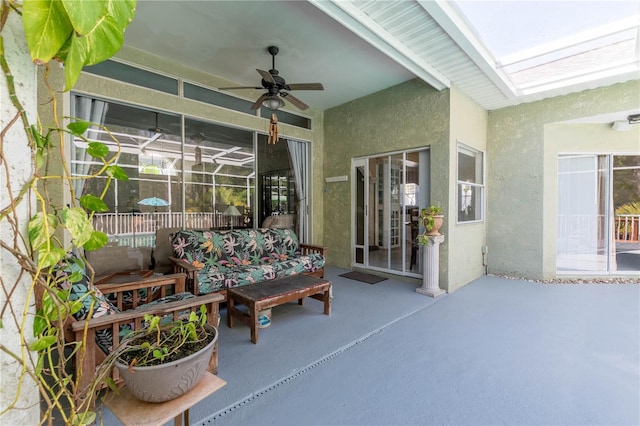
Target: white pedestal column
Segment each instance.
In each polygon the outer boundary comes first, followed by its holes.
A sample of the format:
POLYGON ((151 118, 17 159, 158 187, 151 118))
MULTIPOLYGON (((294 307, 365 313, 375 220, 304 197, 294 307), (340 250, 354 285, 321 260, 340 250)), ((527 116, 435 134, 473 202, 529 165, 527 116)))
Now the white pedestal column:
POLYGON ((423 283, 422 287, 416 289, 416 292, 432 297, 436 297, 446 293, 445 291, 439 288, 439 246, 444 240, 444 235, 438 236, 429 236, 429 244, 425 245, 423 251, 423 283))

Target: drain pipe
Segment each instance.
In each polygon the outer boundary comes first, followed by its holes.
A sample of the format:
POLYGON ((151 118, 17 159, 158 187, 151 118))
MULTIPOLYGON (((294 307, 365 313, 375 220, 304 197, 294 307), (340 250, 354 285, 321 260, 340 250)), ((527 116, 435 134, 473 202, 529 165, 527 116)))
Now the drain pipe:
POLYGON ((488 275, 488 250, 489 250, 487 245, 484 245, 482 248, 482 257, 483 265, 485 268, 485 275, 488 275))

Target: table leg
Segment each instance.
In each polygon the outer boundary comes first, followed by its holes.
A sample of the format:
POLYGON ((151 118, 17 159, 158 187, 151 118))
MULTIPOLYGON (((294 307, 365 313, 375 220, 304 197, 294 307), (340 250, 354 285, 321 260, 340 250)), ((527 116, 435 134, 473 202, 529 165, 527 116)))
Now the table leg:
POLYGON ((189 416, 189 409, 186 409, 185 411, 174 418, 174 426, 188 426, 190 425, 189 416))
POLYGON ((330 315, 331 311, 331 303, 330 290, 330 286, 324 293, 324 314, 326 315, 330 315))
POLYGON ((298 298, 298 305, 301 305, 301 307, 304 303, 304 298, 300 298, 299 300, 298 298))
POLYGON ((252 343, 257 344, 258 338, 258 328, 257 324, 258 320, 258 309, 255 303, 250 303, 249 310, 250 317, 251 335, 251 339, 252 343))
POLYGON ((233 328, 233 320, 234 300, 230 295, 227 295, 227 325, 229 328, 233 328))

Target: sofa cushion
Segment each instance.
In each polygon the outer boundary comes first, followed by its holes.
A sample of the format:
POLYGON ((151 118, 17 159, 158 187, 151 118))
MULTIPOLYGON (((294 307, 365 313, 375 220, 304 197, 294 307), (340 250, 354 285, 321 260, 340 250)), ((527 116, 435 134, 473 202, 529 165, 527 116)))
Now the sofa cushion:
POLYGON ((215 270, 204 268, 198 272, 198 291, 202 294, 223 290, 234 287, 248 285, 296 274, 308 272, 313 272, 324 266, 325 260, 323 256, 319 254, 312 254, 308 255, 302 255, 281 261, 276 261, 255 265, 233 265, 220 267, 215 270))
POLYGON ((57 267, 54 272, 57 287, 61 289, 69 292, 68 300, 81 302, 80 310, 72 314, 76 320, 84 320, 90 318, 95 318, 120 312, 118 308, 111 303, 102 293, 99 289, 90 285, 90 280, 85 271, 83 261, 75 257, 69 257, 64 264, 57 267), (91 316, 88 315, 92 312, 91 316))
POLYGON ((260 228, 222 231, 209 231, 189 230, 176 232, 172 239, 173 255, 198 268, 197 274, 198 292, 204 294, 244 285, 256 283, 299 273, 313 272, 324 267, 325 259, 319 252, 302 256, 298 239, 294 231, 290 229, 271 229, 260 228))
POLYGON ((299 242, 295 233, 289 229, 267 229, 259 228, 248 230, 207 231, 187 230, 176 232, 172 238, 173 252, 174 256, 183 259, 193 265, 213 269, 223 266, 238 265, 261 264, 296 257, 299 253, 299 242))

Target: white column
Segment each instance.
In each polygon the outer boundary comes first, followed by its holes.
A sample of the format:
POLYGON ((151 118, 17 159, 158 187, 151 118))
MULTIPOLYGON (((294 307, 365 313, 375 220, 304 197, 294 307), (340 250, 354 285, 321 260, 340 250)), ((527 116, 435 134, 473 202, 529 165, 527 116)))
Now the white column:
POLYGON ((423 283, 422 287, 415 289, 418 293, 433 297, 436 297, 446 293, 445 291, 439 288, 439 246, 444 240, 444 235, 440 235, 438 236, 429 236, 429 243, 424 246, 423 253, 423 283))
MULTIPOLYGON (((18 361, 4 351, 0 351, 0 413, 13 404, 14 408, 0 415, 0 423, 4 425, 38 425, 40 418, 38 387, 22 368, 35 365, 37 354, 25 350, 25 346, 33 341, 33 321, 35 310, 30 290, 31 280, 28 274, 24 273, 15 256, 0 249, 0 274, 4 291, 0 292, 0 306, 5 308, 10 296, 12 308, 4 309, 2 319, 3 326, 0 330, 0 340, 7 349, 22 359, 18 361)), ((4 161, 0 161, 0 209, 8 208, 11 197, 15 197, 33 174, 32 156, 22 121, 18 120, 8 129, 10 123, 16 115, 16 110, 9 98, 6 78, 3 72, 0 81, 0 128, 4 133, 4 161), (7 169, 9 169, 9 181, 6 181, 7 169), (12 194, 7 190, 10 184, 12 194)), ((12 11, 2 32, 5 54, 13 75, 16 91, 31 123, 36 123, 37 101, 36 68, 31 61, 23 31, 21 18, 12 11)), ((16 227, 25 239, 17 238, 21 250, 27 250, 21 243, 27 239, 27 224, 34 211, 29 207, 35 205, 35 197, 29 191, 23 200, 16 207, 16 217, 12 213, 0 222, 0 239, 12 246, 16 227)))

